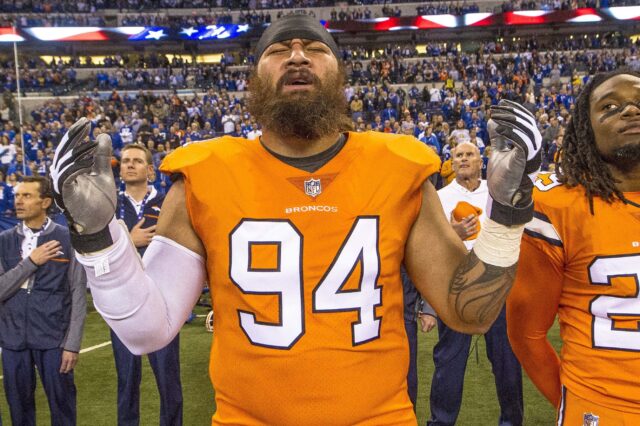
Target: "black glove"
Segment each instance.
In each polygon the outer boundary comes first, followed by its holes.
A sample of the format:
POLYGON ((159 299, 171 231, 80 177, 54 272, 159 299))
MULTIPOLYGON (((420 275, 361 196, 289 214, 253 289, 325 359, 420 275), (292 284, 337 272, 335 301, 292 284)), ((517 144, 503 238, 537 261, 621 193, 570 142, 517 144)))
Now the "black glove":
POLYGON ((533 184, 539 171, 541 163, 541 148, 542 138, 537 126, 535 118, 527 109, 517 103, 502 99, 498 106, 491 107, 491 119, 488 124, 488 129, 491 142, 491 153, 487 173, 487 181, 490 197, 487 208, 487 214, 490 219, 507 226, 525 224, 533 218, 533 203, 532 198, 533 184))

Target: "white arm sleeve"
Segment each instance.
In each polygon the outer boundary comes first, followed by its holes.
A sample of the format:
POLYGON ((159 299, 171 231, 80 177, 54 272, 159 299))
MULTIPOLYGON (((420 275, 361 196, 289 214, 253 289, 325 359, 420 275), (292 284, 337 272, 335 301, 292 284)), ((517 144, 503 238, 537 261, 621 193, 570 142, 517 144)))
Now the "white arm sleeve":
POLYGON ((164 347, 177 335, 199 297, 206 279, 206 268, 202 257, 166 237, 155 236, 146 251, 142 263, 123 223, 113 220, 109 226, 114 245, 102 252, 83 255, 76 253, 77 260, 84 266, 96 309, 133 354, 139 355, 156 351, 164 347))

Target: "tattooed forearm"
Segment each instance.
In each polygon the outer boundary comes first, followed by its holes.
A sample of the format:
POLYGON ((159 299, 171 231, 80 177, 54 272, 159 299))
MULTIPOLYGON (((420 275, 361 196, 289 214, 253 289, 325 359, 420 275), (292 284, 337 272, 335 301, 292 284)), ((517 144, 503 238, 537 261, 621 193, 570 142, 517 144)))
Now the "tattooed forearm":
POLYGON ((449 294, 454 300, 455 308, 460 318, 471 324, 484 324, 493 322, 502 308, 515 276, 517 264, 505 268, 486 264, 479 260, 472 250, 458 268, 450 284, 449 294))

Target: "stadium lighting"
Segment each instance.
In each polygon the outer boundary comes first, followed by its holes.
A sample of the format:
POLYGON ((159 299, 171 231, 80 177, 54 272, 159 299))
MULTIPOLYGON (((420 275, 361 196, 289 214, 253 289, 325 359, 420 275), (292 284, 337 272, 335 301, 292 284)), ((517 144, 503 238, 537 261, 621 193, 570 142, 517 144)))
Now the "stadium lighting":
POLYGON ((112 30, 118 33, 119 33, 131 36, 139 34, 143 32, 148 28, 146 27, 138 26, 134 26, 130 27, 129 26, 125 27, 116 27, 111 29, 111 28, 108 30, 112 30))
POLYGON ((389 31, 393 31, 408 30, 416 30, 419 28, 415 26, 397 26, 389 28, 389 31))
POLYGON ((577 23, 596 22, 602 21, 602 18, 596 15, 592 14, 587 14, 589 15, 584 15, 573 18, 568 20, 567 22, 577 23))
POLYGON ((549 13, 550 12, 540 10, 537 10, 533 11, 518 11, 512 12, 514 15, 528 17, 537 17, 542 16, 549 13))

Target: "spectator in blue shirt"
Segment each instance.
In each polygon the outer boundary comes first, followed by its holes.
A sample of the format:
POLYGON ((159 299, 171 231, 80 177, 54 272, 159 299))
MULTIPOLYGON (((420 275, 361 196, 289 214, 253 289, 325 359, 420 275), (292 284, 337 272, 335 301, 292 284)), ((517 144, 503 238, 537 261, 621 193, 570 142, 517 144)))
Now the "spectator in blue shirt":
POLYGON ((387 102, 386 105, 385 109, 382 111, 381 116, 382 120, 391 120, 393 117, 396 121, 398 118, 398 114, 396 109, 392 107, 392 106, 391 102, 387 102))
POLYGON ((430 124, 429 126, 427 126, 425 131, 420 140, 426 144, 434 147, 436 151, 440 156, 441 152, 441 146, 436 135, 433 134, 432 127, 430 124))
POLYGON ((8 174, 6 179, 3 183, 2 209, 0 213, 5 216, 15 216, 15 193, 14 189, 18 182, 16 174, 8 174))
POLYGON ((0 170, 0 215, 4 215, 5 213, 8 209, 8 207, 5 200, 5 187, 6 189, 7 185, 5 182, 5 177, 4 173, 0 170))
POLYGON ((18 176, 23 174, 23 156, 21 153, 17 153, 15 157, 9 164, 7 170, 7 175, 11 175, 14 174, 18 175, 18 176))

